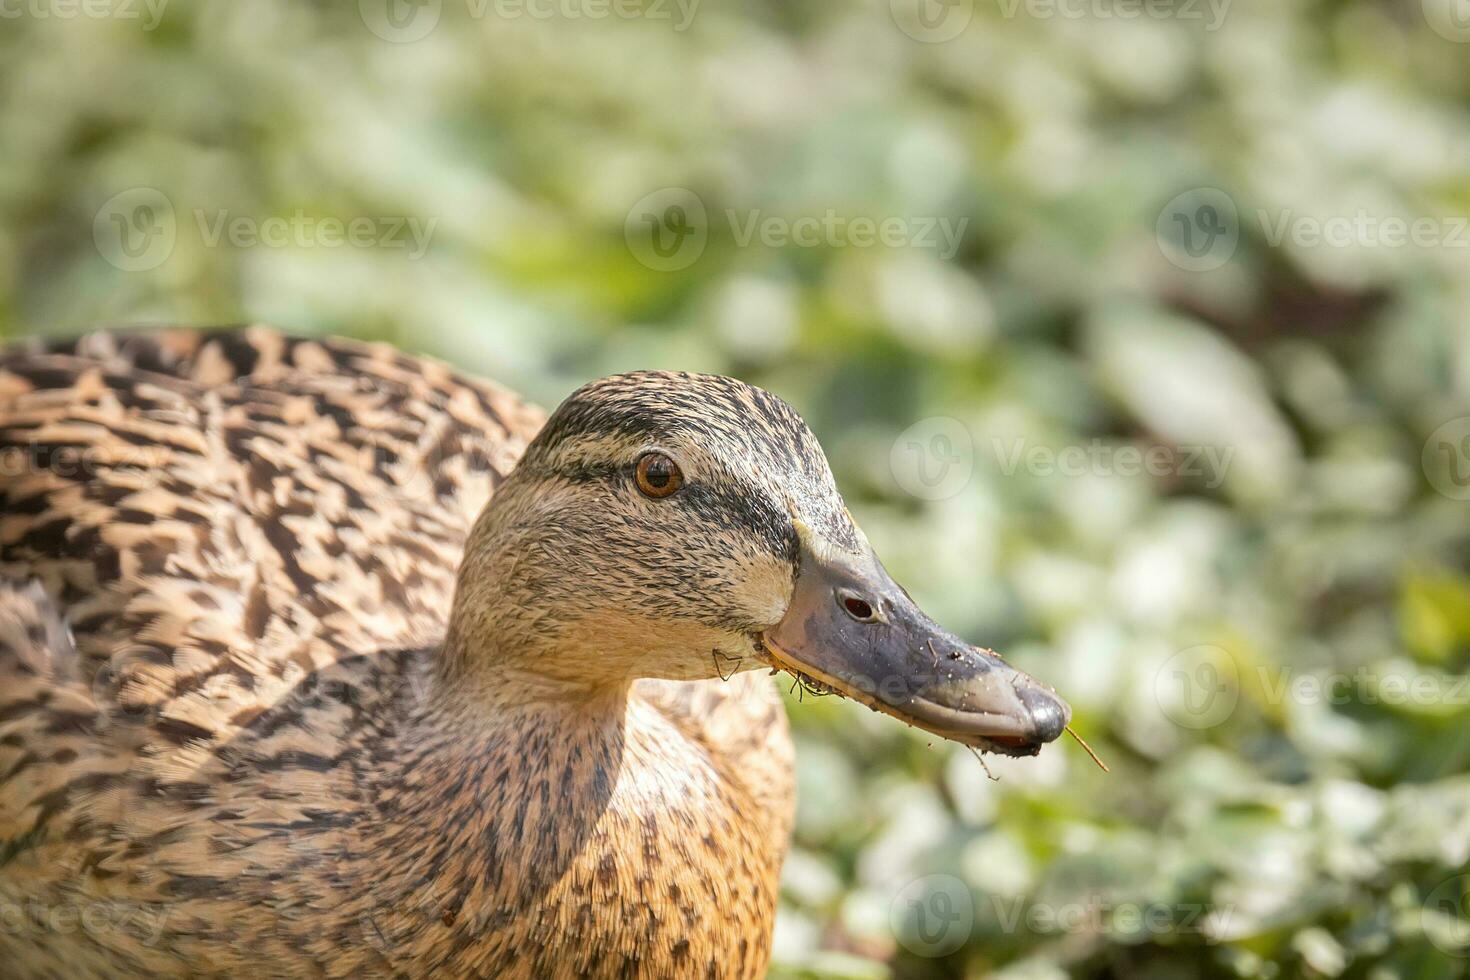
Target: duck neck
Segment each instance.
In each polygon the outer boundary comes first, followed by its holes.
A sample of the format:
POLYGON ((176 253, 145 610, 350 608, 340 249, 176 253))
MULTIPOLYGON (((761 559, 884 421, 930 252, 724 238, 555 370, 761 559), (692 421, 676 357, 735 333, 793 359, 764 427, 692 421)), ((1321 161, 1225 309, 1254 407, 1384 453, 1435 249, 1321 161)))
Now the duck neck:
POLYGON ((526 606, 509 601, 503 592, 497 601, 456 602, 456 611, 435 665, 440 693, 479 711, 512 709, 519 705, 567 706, 571 710, 624 704, 633 679, 615 646, 602 644, 579 631, 527 625, 523 615, 526 606))
POLYGON ((604 821, 625 765, 631 733, 627 695, 613 690, 576 700, 544 696, 528 686, 539 681, 508 675, 495 690, 445 682, 442 674, 419 705, 416 722, 406 728, 393 756, 400 762, 392 792, 382 794, 373 824, 373 849, 386 856, 375 891, 379 906, 393 911, 378 923, 389 943, 405 942, 437 923, 463 919, 481 929, 503 928, 506 910, 534 911, 555 894, 604 821), (416 855, 415 861, 393 861, 394 855, 416 855), (488 892, 479 886, 482 879, 491 883, 488 892))
POLYGON ((558 507, 531 475, 517 470, 498 490, 470 531, 458 575, 448 630, 439 665, 442 676, 451 683, 488 691, 514 684, 532 696, 576 701, 626 691, 636 677, 647 676, 654 637, 665 647, 696 650, 704 640, 691 627, 647 620, 609 591, 610 586, 597 571, 599 549, 604 547, 595 520, 577 508, 558 507))
POLYGON ((534 656, 525 647, 485 646, 463 637, 449 637, 439 654, 434 687, 441 708, 452 713, 513 715, 525 706, 534 706, 540 716, 563 711, 573 716, 608 721, 622 716, 632 683, 626 679, 576 676, 573 672, 550 671, 536 665, 534 656))

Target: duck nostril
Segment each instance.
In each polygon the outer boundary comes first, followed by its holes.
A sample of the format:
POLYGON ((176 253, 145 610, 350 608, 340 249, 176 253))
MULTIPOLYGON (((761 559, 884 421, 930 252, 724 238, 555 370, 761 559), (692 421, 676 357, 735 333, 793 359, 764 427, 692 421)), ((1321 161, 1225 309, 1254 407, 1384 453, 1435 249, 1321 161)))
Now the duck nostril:
POLYGON ((845 593, 839 596, 844 609, 852 618, 860 622, 874 622, 877 618, 876 612, 868 601, 858 596, 845 593))

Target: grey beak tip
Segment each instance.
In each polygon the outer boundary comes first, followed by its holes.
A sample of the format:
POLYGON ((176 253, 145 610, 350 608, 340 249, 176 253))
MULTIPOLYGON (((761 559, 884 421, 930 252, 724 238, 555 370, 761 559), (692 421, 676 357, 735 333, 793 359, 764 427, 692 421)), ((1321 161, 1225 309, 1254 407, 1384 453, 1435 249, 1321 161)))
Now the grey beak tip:
POLYGON ((1070 707, 1058 697, 1040 689, 1025 688, 1018 692, 1021 700, 1030 717, 1034 737, 1043 742, 1050 742, 1059 737, 1070 722, 1070 707))

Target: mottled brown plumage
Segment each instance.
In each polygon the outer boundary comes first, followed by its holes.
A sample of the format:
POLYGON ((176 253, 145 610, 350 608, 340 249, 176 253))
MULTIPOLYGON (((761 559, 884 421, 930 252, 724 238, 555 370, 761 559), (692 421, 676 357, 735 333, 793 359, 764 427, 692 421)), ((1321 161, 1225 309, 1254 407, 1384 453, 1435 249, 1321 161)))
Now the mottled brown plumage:
POLYGON ((1069 710, 1047 687, 941 630, 887 575, 845 510, 817 441, 785 402, 731 378, 636 372, 586 384, 547 418, 506 391, 376 344, 294 339, 253 327, 226 333, 105 334, 0 353, 0 923, 0 960, 7 976, 754 977, 764 972, 793 803, 791 749, 780 704, 760 668, 776 666, 929 730, 989 751, 1032 755, 1061 731, 1069 710), (654 457, 680 477, 665 493, 642 483, 640 463, 654 457))
MULTIPOLYGON (((256 975, 555 976, 575 975, 756 976, 763 970, 792 801, 785 720, 763 674, 697 681, 610 682, 617 672, 574 639, 599 632, 572 625, 565 602, 535 601, 536 587, 566 593, 577 579, 536 570, 537 548, 588 550, 575 534, 534 542, 494 580, 515 582, 522 604, 498 633, 475 614, 458 624, 452 657, 442 651, 456 572, 474 518, 509 473, 544 417, 507 392, 379 345, 297 340, 258 328, 230 333, 95 334, 73 344, 6 353, 0 364, 0 908, 17 927, 0 930, 6 976, 256 975), (510 638, 563 638, 571 685, 505 661, 553 649, 540 643, 509 649, 510 638)), ((584 607, 618 608, 620 590, 664 587, 583 578, 584 607)), ((725 629, 669 618, 664 654, 725 629)), ((524 501, 568 500, 560 477, 525 473, 524 501)), ((694 649, 675 676, 715 677, 714 647, 694 649)), ((627 617, 603 625, 612 635, 651 624, 627 617)), ((470 596, 490 585, 467 563, 470 596)), ((651 551, 669 553, 676 539, 665 530, 651 551)), ((715 589, 719 566, 691 586, 715 589)), ((649 376, 642 388, 678 382, 649 376)))

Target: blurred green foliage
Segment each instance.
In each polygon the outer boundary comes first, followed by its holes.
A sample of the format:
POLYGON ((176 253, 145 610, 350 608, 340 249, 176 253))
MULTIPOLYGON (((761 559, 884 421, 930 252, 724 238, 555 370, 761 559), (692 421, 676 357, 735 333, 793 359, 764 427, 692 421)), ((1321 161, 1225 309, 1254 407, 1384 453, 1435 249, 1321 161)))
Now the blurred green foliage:
POLYGON ((102 324, 272 322, 290 330, 382 338, 500 380, 550 404, 587 377, 638 366, 727 372, 764 385, 796 404, 823 440, 850 504, 895 575, 942 621, 1054 683, 1113 772, 1106 776, 1065 741, 1030 760, 991 760, 997 783, 964 751, 832 699, 791 704, 800 750, 801 813, 785 880, 775 973, 792 977, 1457 977, 1467 975, 1466 865, 1470 858, 1470 492, 1470 232, 1470 45, 1456 33, 1454 0, 1221 0, 1205 3, 841 0, 731 3, 559 1, 530 8, 514 0, 105 2, 106 16, 62 16, 64 0, 8 5, 0 32, 0 333, 63 334, 102 324), (699 203, 703 252, 681 269, 650 268, 638 203, 668 187, 699 203), (858 243, 857 219, 963 224, 956 248, 858 243), (798 243, 746 230, 831 215, 847 224, 798 243), (1421 240, 1395 244, 1385 221, 1429 221, 1421 240), (335 240, 353 218, 370 221, 356 245, 335 240))

